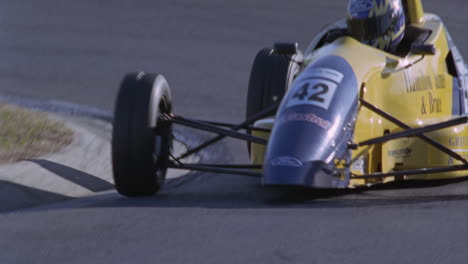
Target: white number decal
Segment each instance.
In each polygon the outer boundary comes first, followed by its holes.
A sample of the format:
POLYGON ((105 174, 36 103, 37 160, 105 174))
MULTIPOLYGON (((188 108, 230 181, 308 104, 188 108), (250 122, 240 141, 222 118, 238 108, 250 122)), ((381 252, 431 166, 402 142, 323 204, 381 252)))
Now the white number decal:
POLYGON ((319 68, 317 69, 311 69, 310 74, 306 72, 306 77, 295 84, 290 93, 287 105, 289 107, 300 105, 314 105, 326 109, 328 109, 337 88, 343 78, 343 74, 331 69, 319 68))

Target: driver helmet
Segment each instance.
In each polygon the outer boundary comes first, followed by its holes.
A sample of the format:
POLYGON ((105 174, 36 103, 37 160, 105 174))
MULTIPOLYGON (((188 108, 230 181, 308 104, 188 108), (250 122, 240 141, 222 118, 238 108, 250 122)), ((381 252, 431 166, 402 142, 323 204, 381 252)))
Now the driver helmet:
POLYGON ((405 14, 401 0, 349 0, 347 14, 347 24, 350 35, 363 43, 386 51, 394 51, 403 38, 405 31, 405 22, 406 24, 405 14))

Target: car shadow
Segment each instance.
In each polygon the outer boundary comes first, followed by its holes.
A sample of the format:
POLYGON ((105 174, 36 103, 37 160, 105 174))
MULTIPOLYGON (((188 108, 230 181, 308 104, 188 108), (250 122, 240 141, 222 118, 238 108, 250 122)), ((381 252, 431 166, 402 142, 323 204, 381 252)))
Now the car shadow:
POLYGON ((458 184, 468 185, 467 178, 463 179, 425 182, 406 182, 382 185, 369 188, 361 188, 341 190, 315 190, 303 188, 265 188, 258 184, 246 186, 244 190, 217 191, 213 189, 209 190, 194 190, 186 191, 173 189, 165 190, 155 196, 135 198, 125 197, 113 192, 92 197, 88 202, 81 202, 80 206, 95 208, 117 208, 121 207, 144 208, 197 208, 220 209, 264 209, 287 208, 347 208, 382 207, 408 205, 422 206, 447 201, 468 201, 468 188, 462 188, 465 192, 459 193, 450 189, 458 184), (440 186, 445 190, 441 191, 440 186))
MULTIPOLYGON (((256 181, 248 180, 235 187, 221 190, 218 186, 211 186, 210 182, 199 178, 205 177, 210 174, 195 173, 191 176, 192 181, 176 187, 170 183, 159 193, 153 196, 132 198, 123 196, 114 191, 101 192, 88 197, 42 206, 32 210, 60 210, 74 208, 192 208, 219 209, 262 209, 305 208, 318 209, 331 208, 355 208, 401 206, 432 207, 442 202, 453 201, 468 202, 468 178, 449 180, 425 181, 412 181, 384 184, 371 187, 338 190, 334 189, 322 190, 303 188, 263 187, 256 181)), ((63 170, 63 165, 59 165, 49 162, 40 161, 42 165, 52 171, 63 170)), ((109 183, 105 182, 100 188, 109 189, 109 183)), ((76 183, 83 185, 83 178, 76 183)), ((70 173, 65 172, 68 180, 70 173)), ((95 186, 91 189, 96 190, 100 189, 95 186)), ((87 175, 80 172, 80 176, 87 175)), ((215 177, 224 177, 222 174, 215 177)), ((88 180, 96 178, 93 176, 88 180)))
POLYGON ((335 190, 312 190, 303 188, 293 192, 288 192, 269 201, 270 204, 277 205, 286 205, 290 206, 301 205, 306 205, 306 207, 316 207, 317 205, 331 207, 364 207, 381 206, 430 203, 442 201, 468 201, 468 187, 464 193, 459 193, 448 190, 443 191, 439 188, 459 184, 463 184, 468 185, 468 177, 464 178, 441 180, 416 181, 418 180, 395 182, 375 185, 370 187, 361 187, 353 189, 335 190))

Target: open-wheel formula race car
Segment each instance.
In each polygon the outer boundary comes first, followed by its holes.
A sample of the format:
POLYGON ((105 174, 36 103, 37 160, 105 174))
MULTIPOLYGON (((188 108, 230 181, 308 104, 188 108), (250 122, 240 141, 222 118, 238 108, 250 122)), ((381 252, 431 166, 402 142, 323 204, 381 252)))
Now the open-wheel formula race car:
POLYGON ((296 44, 275 44, 274 48, 262 49, 256 56, 251 73, 247 97, 246 120, 238 124, 233 124, 185 118, 172 113, 170 86, 162 75, 141 73, 128 74, 121 84, 115 108, 112 148, 112 157, 115 185, 119 193, 128 196, 153 195, 163 185, 167 168, 173 168, 224 174, 234 174, 259 177, 265 186, 298 186, 314 188, 348 188, 411 179, 449 179, 467 176, 468 138, 468 69, 440 18, 432 14, 424 13, 421 0, 404 0, 407 22, 405 36, 397 52, 389 53, 363 44, 345 34, 346 24, 344 19, 325 27, 314 39, 303 54, 299 51, 296 44), (181 160, 226 137, 230 137, 246 141, 252 164, 186 164, 181 160), (181 125, 217 134, 212 139, 176 157, 171 150, 173 125, 181 125))

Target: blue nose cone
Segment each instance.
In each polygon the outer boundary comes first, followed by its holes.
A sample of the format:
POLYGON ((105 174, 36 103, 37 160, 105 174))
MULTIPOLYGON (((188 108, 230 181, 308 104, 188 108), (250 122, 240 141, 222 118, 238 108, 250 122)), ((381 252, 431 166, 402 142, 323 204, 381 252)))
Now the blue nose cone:
POLYGON ((267 186, 298 186, 316 188, 335 188, 339 187, 339 176, 329 170, 324 162, 318 161, 303 163, 297 159, 292 157, 280 157, 270 160, 267 165, 266 163, 263 180, 263 184, 267 186))
POLYGON ((269 139, 265 156, 263 183, 267 185, 280 185, 299 186, 315 188, 343 188, 349 181, 350 176, 349 169, 339 168, 339 173, 344 175, 342 180, 338 174, 334 164, 349 163, 352 156, 347 144, 353 140, 353 129, 358 109, 358 96, 359 88, 357 79, 351 66, 344 57, 332 56, 325 56, 310 63, 295 80, 285 95, 275 117, 275 123, 269 139))

